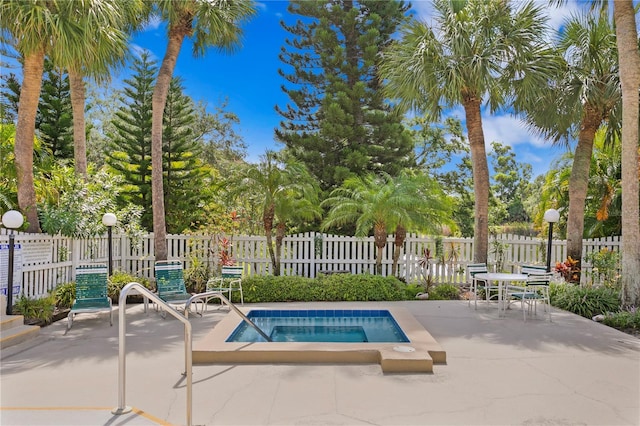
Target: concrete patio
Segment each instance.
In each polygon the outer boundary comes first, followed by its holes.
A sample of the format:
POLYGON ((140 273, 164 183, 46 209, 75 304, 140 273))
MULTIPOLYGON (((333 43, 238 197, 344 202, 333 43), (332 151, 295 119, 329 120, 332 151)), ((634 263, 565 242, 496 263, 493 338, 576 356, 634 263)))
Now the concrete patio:
MULTIPOLYGON (((209 365, 193 367, 193 425, 282 425, 286 424, 399 425, 640 425, 640 339, 566 312, 554 310, 551 324, 542 313, 524 323, 517 304, 500 319, 495 305, 480 304, 477 311, 465 301, 408 301, 404 302, 259 304, 263 307, 304 307, 310 309, 407 308, 447 352, 447 365, 434 365, 434 374, 383 374, 379 364, 247 365, 209 365)), ((170 317, 164 320, 153 310, 145 315, 141 304, 127 306, 126 404, 135 408, 132 413, 116 416, 110 413, 118 404, 118 318, 110 328, 106 314, 78 315, 69 333, 63 320, 42 329, 37 346, 15 347, 2 352, 0 425, 121 425, 186 424, 186 392, 184 375, 184 326, 170 317)), ((228 312, 210 309, 203 317, 192 317, 194 343, 203 338, 228 312)))

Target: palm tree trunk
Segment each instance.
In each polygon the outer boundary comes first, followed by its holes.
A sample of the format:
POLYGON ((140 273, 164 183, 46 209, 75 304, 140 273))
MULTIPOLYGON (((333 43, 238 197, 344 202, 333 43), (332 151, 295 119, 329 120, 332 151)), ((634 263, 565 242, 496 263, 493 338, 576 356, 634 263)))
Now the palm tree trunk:
POLYGON ((276 227, 276 244, 275 257, 276 265, 275 270, 277 273, 276 277, 280 275, 281 263, 281 251, 283 239, 285 235, 285 223, 279 223, 276 227))
POLYGON ((33 169, 33 160, 35 129, 35 121, 41 88, 44 63, 44 49, 24 56, 23 75, 23 82, 20 95, 14 150, 17 175, 18 204, 20 209, 26 217, 28 224, 26 232, 37 233, 41 232, 38 219, 33 169))
POLYGON ((575 151, 571 173, 569 180, 569 207, 567 219, 567 255, 578 262, 576 265, 579 271, 582 254, 582 245, 584 229, 584 216, 585 202, 587 193, 594 137, 597 130, 602 120, 600 114, 588 105, 585 108, 585 115, 580 127, 577 145, 575 151))
POLYGON ((85 88, 82 74, 70 69, 68 71, 70 86, 70 91, 73 115, 74 156, 75 171, 77 175, 86 179, 87 175, 86 142, 85 115, 84 116, 85 100, 85 88))
POLYGON ((474 262, 479 263, 486 263, 488 255, 488 217, 489 195, 489 174, 482 123, 481 112, 481 99, 472 96, 468 96, 464 99, 463 104, 465 111, 467 131, 471 150, 471 156, 473 167, 473 174, 475 205, 474 238, 474 262))
POLYGON ((151 149, 152 165, 152 202, 155 260, 167 260, 166 225, 164 199, 162 155, 163 151, 163 116, 168 92, 173 73, 185 34, 184 30, 180 26, 178 29, 172 28, 169 33, 169 41, 163 61, 159 71, 152 97, 152 145, 151 149))
POLYGON ((392 275, 397 277, 397 270, 398 262, 401 252, 404 243, 406 239, 406 230, 403 226, 399 225, 396 227, 395 234, 394 249, 392 271, 392 275))
POLYGON ((639 137, 638 128, 639 117, 638 90, 640 83, 640 57, 637 44, 637 33, 634 8, 631 0, 618 0, 614 2, 614 17, 616 25, 617 44, 619 55, 619 70, 622 89, 623 114, 622 121, 622 243, 621 251, 622 262, 622 301, 625 306, 640 306, 640 225, 639 221, 640 213, 639 187, 638 178, 640 174, 639 165, 640 161, 638 146, 639 137))
POLYGON ((387 233, 383 226, 376 224, 374 227, 374 243, 376 247, 376 275, 382 275, 382 256, 383 250, 386 245, 387 241, 387 233))
POLYGON ((274 271, 274 276, 279 276, 279 270, 274 251, 273 245, 272 228, 273 228, 274 212, 275 206, 271 204, 267 207, 266 207, 263 213, 263 225, 267 242, 267 246, 268 250, 271 260, 274 271))

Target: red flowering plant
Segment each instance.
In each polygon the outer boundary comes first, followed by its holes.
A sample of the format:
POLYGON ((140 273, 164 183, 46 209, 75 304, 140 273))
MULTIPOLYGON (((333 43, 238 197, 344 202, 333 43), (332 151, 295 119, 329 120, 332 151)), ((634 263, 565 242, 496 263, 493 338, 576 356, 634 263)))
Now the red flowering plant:
POLYGON ((218 241, 220 248, 218 255, 219 260, 219 264, 223 266, 231 266, 235 265, 235 259, 230 253, 231 241, 225 237, 219 237, 218 241))
POLYGON ((555 271, 559 273, 563 278, 566 282, 573 283, 579 283, 580 270, 578 266, 578 261, 569 256, 564 262, 557 262, 555 267, 555 271))

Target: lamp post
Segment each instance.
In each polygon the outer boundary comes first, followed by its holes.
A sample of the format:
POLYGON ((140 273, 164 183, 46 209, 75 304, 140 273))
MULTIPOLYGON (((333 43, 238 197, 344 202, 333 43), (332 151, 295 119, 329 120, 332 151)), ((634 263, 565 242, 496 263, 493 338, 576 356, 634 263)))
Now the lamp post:
POLYGON ((4 227, 10 230, 9 239, 8 268, 7 293, 7 302, 6 315, 12 315, 13 297, 14 254, 15 246, 15 241, 14 230, 22 226, 24 219, 22 214, 19 211, 11 210, 4 213, 2 217, 2 223, 4 227))
POLYGON ((111 276, 113 271, 112 242, 112 228, 117 222, 117 217, 112 213, 105 213, 102 218, 102 223, 107 227, 108 235, 108 275, 111 276))
POLYGON ((549 272, 551 271, 551 252, 552 248, 553 228, 553 224, 559 221, 560 214, 557 210, 553 209, 547 209, 544 214, 544 220, 549 223, 548 239, 547 250, 547 258, 546 271, 549 272))

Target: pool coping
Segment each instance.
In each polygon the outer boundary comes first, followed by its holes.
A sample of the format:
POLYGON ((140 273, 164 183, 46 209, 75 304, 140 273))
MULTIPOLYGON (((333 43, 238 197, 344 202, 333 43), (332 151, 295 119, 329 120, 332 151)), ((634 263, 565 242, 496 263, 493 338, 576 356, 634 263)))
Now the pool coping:
MULTIPOLYGON (((380 308, 389 311, 408 339, 408 343, 340 343, 304 342, 225 342, 242 320, 233 310, 222 320, 202 339, 193 343, 193 364, 207 364, 314 363, 379 363, 384 373, 433 373, 433 364, 446 364, 446 353, 433 337, 413 316, 406 308, 380 308)), ((241 311, 246 314, 253 310, 269 310, 269 308, 255 308, 241 307, 241 311)), ((287 310, 297 311, 309 310, 292 308, 287 310)))

